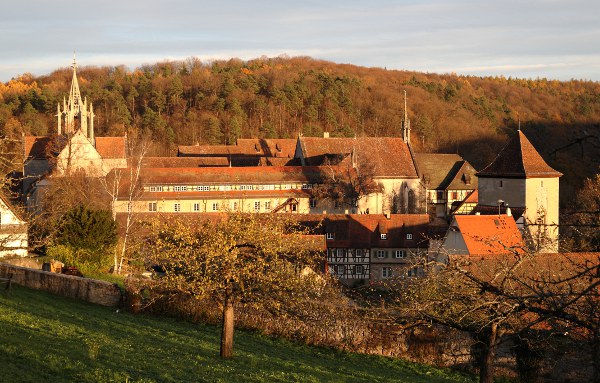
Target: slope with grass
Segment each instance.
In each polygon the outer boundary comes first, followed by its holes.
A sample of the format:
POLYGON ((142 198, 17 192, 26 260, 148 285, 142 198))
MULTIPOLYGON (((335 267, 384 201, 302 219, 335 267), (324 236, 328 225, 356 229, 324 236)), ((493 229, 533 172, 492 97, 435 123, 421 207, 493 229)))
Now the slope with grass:
POLYGON ((239 332, 236 339, 236 357, 232 360, 218 359, 219 331, 216 327, 186 323, 171 319, 136 315, 55 296, 17 286, 10 295, 0 294, 0 382, 250 382, 472 382, 473 378, 450 371, 388 358, 350 354, 319 348, 313 348, 245 332, 239 332))

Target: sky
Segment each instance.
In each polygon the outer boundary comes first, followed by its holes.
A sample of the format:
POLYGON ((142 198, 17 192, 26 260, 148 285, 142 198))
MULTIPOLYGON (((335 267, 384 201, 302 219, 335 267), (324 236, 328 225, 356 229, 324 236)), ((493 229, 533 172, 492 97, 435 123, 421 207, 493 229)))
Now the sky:
POLYGON ((466 75, 556 79, 561 80, 579 79, 600 81, 600 0, 399 0, 395 1, 377 0, 362 1, 350 0, 303 1, 273 0, 266 1, 190 0, 7 0, 0 6, 0 81, 5 82, 24 73, 43 75, 71 65, 75 50, 79 66, 125 66, 130 69, 167 60, 184 60, 193 56, 204 61, 234 58, 248 60, 263 56, 308 56, 318 59, 361 66, 435 73, 454 73, 466 75))

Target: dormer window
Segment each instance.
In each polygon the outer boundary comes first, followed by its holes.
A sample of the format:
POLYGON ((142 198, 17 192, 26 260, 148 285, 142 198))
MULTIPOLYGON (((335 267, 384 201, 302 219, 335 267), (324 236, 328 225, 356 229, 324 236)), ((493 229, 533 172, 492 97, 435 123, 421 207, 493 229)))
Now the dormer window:
POLYGON ((407 240, 411 240, 413 239, 413 235, 412 233, 408 233, 407 235, 406 233, 406 238, 407 240))
POLYGON ((383 240, 387 240, 387 234, 385 233, 381 233, 380 235, 380 239, 383 240))
POLYGON ((334 238, 334 234, 333 232, 330 232, 326 233, 326 239, 329 240, 333 240, 334 238))

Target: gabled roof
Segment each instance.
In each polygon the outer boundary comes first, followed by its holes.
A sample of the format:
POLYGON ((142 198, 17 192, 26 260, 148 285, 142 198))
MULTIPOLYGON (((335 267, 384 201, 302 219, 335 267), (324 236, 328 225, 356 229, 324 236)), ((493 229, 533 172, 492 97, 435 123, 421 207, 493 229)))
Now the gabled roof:
POLYGON ((1 190, 0 192, 0 207, 4 206, 20 223, 25 224, 26 222, 25 220, 18 211, 17 211, 9 200, 4 194, 1 190))
POLYGON ((116 158, 126 158, 126 137, 95 137, 95 147, 98 152, 103 159, 116 158))
POLYGON ((427 188, 433 190, 445 190, 449 189, 456 190, 469 190, 477 188, 477 178, 475 175, 476 171, 469 163, 457 154, 420 153, 416 153, 415 158, 418 166, 420 178, 424 180, 427 184, 427 188))
POLYGON ((229 160, 225 157, 144 157, 142 160, 142 166, 148 168, 189 168, 213 166, 216 167, 229 167, 229 160))
POLYGON ((239 156, 258 157, 278 157, 293 158, 296 144, 296 139, 238 139, 235 145, 206 145, 178 146, 178 156, 221 157, 239 156))
POLYGON ((24 150, 25 158, 34 159, 45 159, 56 156, 61 151, 67 141, 59 138, 63 136, 24 136, 24 150))
POLYGON ((323 234, 328 233, 334 233, 333 240, 327 240, 327 248, 333 248, 339 247, 348 248, 424 248, 428 247, 427 235, 428 231, 428 214, 392 214, 388 219, 385 215, 371 214, 308 214, 294 216, 303 225, 316 227, 316 223, 321 222, 319 232, 323 234), (388 239, 381 239, 381 234, 386 234, 388 239), (412 234, 412 239, 407 239, 405 234, 412 234))
POLYGON ((354 152, 357 157, 357 163, 373 167, 373 175, 377 177, 387 177, 418 178, 417 172, 409 146, 401 138, 391 137, 324 138, 320 137, 298 137, 301 153, 295 154, 303 157, 307 165, 316 166, 322 165, 327 160, 336 163, 350 156, 354 152))
POLYGON ((525 246, 521 233, 518 228, 513 217, 505 215, 455 215, 449 230, 458 230, 461 234, 470 255, 508 254, 515 251, 521 253, 525 246))
MULTIPOLYGON (((286 166, 282 167, 198 167, 192 168, 188 167, 184 168, 142 168, 140 175, 143 184, 147 185, 152 184, 161 184, 200 185, 204 183, 209 184, 258 184, 263 183, 270 184, 274 184, 294 182, 305 183, 317 183, 321 178, 321 172, 319 168, 313 167, 305 167, 286 166)), ((112 173, 119 171, 128 173, 128 170, 118 169, 113 169, 112 173)))
POLYGON ((476 174, 480 177, 517 178, 540 178, 559 177, 563 174, 551 168, 543 159, 520 129, 501 151, 493 162, 482 170, 476 174))
MULTIPOLYGON (((65 136, 24 136, 24 149, 26 158, 35 159, 46 159, 55 156, 62 151, 66 145, 68 140, 65 136)), ((95 137, 96 149, 102 158, 125 158, 126 154, 125 146, 125 137, 95 137)), ((79 129, 76 134, 82 134, 79 129)))

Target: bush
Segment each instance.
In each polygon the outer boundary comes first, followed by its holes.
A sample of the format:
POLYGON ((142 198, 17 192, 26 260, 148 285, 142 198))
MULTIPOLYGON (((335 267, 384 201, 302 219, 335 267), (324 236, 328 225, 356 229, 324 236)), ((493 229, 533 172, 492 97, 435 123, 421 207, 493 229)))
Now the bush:
POLYGON ((94 252, 81 248, 76 248, 71 246, 57 244, 59 245, 52 245, 47 248, 47 255, 52 258, 60 261, 69 266, 74 266, 78 268, 83 275, 95 274, 99 272, 107 273, 112 265, 112 253, 102 251, 94 252))

